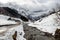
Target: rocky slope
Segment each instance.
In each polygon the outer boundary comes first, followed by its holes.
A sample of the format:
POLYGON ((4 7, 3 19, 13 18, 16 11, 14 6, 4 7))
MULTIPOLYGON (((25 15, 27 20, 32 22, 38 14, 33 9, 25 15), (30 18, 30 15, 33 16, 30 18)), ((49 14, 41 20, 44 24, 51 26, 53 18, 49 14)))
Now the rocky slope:
POLYGON ((24 29, 25 35, 23 36, 27 39, 25 40, 55 40, 55 39, 52 35, 52 34, 45 32, 40 31, 40 30, 35 27, 29 26, 26 24, 25 23, 23 27, 24 29))

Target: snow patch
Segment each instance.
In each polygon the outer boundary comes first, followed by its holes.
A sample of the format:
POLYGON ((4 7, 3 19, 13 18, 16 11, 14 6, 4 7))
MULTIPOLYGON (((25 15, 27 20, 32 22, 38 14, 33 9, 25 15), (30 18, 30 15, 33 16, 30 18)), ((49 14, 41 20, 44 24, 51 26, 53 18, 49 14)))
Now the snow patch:
POLYGON ((9 20, 8 21, 9 16, 1 15, 0 16, 0 25, 12 24, 17 24, 17 22, 9 20))

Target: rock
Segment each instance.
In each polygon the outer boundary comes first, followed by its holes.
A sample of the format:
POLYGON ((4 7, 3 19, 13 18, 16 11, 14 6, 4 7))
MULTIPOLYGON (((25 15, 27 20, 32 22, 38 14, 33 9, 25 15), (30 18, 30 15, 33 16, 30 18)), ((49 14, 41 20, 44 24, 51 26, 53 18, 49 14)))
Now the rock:
POLYGON ((15 31, 14 35, 12 35, 13 40, 18 40, 16 39, 17 35, 17 31, 15 31))
POLYGON ((55 32, 55 38, 56 40, 60 40, 60 29, 57 29, 55 32))

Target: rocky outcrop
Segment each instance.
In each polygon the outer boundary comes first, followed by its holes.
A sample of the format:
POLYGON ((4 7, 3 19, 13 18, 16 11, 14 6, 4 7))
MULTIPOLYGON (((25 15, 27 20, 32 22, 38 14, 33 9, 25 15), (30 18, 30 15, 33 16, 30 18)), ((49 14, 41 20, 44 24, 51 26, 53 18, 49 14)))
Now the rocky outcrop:
POLYGON ((57 29, 55 32, 55 38, 56 40, 60 40, 60 29, 57 29))

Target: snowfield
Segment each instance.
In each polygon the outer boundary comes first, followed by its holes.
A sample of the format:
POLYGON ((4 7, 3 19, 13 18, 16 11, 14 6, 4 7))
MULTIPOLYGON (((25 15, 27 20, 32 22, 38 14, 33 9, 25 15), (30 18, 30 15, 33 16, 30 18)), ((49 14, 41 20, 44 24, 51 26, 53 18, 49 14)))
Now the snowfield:
POLYGON ((7 19, 11 17, 8 17, 10 16, 0 15, 0 25, 7 25, 14 24, 18 24, 14 26, 15 25, 11 26, 4 26, 0 27, 0 40, 13 40, 12 36, 15 32, 16 30, 17 32, 17 38, 15 39, 20 40, 27 40, 22 36, 24 36, 25 32, 24 34, 23 27, 23 25, 21 20, 16 18, 11 18, 13 19, 20 20, 21 23, 19 25, 17 22, 10 20, 7 19), (22 35, 19 34, 22 33, 22 35))

